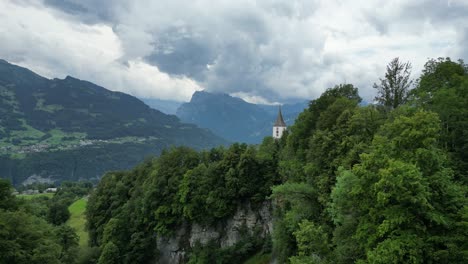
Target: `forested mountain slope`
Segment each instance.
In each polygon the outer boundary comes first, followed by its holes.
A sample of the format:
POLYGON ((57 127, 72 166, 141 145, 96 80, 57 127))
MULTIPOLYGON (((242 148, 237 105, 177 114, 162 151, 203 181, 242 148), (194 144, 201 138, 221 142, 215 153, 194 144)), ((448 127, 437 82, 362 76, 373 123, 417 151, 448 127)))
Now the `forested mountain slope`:
POLYGON ((54 180, 76 180, 82 178, 95 178, 101 176, 105 171, 110 170, 130 168, 143 159, 146 155, 157 154, 165 147, 173 145, 185 145, 200 149, 225 144, 225 141, 205 129, 200 129, 194 125, 181 123, 176 116, 164 114, 149 107, 135 97, 119 92, 113 92, 92 83, 69 77, 50 80, 42 77, 24 68, 10 64, 0 59, 0 176, 11 179, 14 184, 18 184, 30 176, 35 175, 54 180))

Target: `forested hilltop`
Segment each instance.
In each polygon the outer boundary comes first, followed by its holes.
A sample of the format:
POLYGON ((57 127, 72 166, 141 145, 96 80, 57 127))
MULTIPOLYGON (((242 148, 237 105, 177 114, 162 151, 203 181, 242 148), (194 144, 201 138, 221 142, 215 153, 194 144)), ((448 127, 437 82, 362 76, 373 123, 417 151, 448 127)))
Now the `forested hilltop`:
POLYGON ((272 235, 258 236, 256 230, 245 230, 235 244, 227 246, 215 238, 177 246, 185 251, 179 261, 189 263, 241 263, 248 259, 249 263, 266 263, 271 259, 279 263, 468 263, 468 203, 467 199, 468 139, 468 67, 462 62, 454 62, 447 58, 428 61, 421 76, 415 81, 413 90, 410 75, 411 65, 395 59, 388 66, 384 77, 376 84, 378 105, 358 106, 361 100, 357 88, 350 84, 342 84, 326 90, 320 97, 312 101, 281 140, 266 139, 258 146, 235 144, 228 148, 216 148, 209 151, 197 152, 187 148, 176 148, 163 152, 159 158, 149 160, 130 171, 106 173, 90 198, 87 211, 90 245, 100 249, 99 263, 155 263, 164 252, 159 251, 162 238, 178 236, 180 230, 200 225, 207 229, 228 222, 243 204, 249 204, 254 210, 266 202, 273 203, 274 222, 272 235))
POLYGON ((205 129, 200 129, 194 125, 181 123, 177 117, 152 109, 136 98, 124 93, 111 91, 92 83, 68 76, 64 79, 48 79, 40 76, 27 69, 0 60, 0 177, 9 179, 14 185, 19 185, 27 178, 33 175, 42 180, 56 181, 98 178, 107 170, 130 169, 149 155, 157 155, 163 149, 173 145, 184 145, 199 149, 217 146, 227 142, 205 129))

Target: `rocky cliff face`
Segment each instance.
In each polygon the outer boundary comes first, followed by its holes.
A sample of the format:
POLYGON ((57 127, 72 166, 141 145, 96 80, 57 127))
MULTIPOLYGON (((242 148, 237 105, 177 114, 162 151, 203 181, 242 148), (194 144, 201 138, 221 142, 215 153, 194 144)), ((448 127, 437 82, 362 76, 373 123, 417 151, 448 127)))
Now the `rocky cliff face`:
POLYGON ((195 223, 190 225, 186 224, 176 232, 175 236, 169 237, 161 237, 157 239, 157 248, 160 253, 158 263, 185 263, 188 259, 188 255, 191 249, 198 243, 205 245, 213 241, 222 248, 233 246, 241 240, 241 230, 246 230, 251 235, 259 235, 266 240, 273 230, 272 209, 269 201, 263 203, 260 208, 253 210, 251 204, 244 204, 239 206, 235 214, 230 218, 218 223, 214 226, 207 227, 195 223))

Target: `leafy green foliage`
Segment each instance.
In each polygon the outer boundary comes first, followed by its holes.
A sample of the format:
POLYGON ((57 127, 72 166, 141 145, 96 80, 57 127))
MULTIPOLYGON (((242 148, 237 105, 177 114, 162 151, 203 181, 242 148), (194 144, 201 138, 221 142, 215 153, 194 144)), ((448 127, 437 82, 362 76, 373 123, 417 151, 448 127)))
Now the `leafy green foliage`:
POLYGON ((432 93, 440 89, 451 87, 455 87, 459 85, 459 77, 467 74, 468 68, 466 64, 461 60, 457 62, 453 62, 450 58, 439 58, 437 59, 431 59, 425 63, 423 71, 421 77, 418 79, 415 90, 411 91, 412 96, 420 97, 417 99, 425 104, 429 102, 426 100, 430 100, 432 93))
POLYGON ((102 253, 99 258, 98 263, 99 264, 116 264, 120 263, 119 250, 117 246, 112 242, 108 242, 105 246, 102 253))
MULTIPOLYGON (((105 175, 90 198, 86 212, 91 245, 101 247, 102 253, 111 241, 118 249, 123 258, 124 263, 132 262, 138 259, 139 263, 153 260, 157 255, 154 245, 157 237, 170 236, 186 222, 213 225, 232 215, 242 203, 250 203, 253 207, 258 206, 272 193, 270 187, 278 182, 276 175, 277 164, 276 155, 278 143, 268 138, 259 148, 242 144, 233 144, 229 149, 217 148, 208 151, 198 152, 185 147, 174 148, 163 152, 160 157, 147 161, 129 172, 111 172, 105 175)), ((242 249, 245 254, 253 254, 257 247, 242 249)), ((240 246, 230 253, 223 252, 233 258, 233 253, 241 250, 240 246)))
POLYGON ((311 222, 304 219, 299 225, 299 229, 293 233, 295 237, 298 245, 298 256, 292 257, 291 259, 291 263, 305 263, 303 262, 322 263, 320 256, 326 256, 330 254, 331 248, 330 239, 327 233, 322 226, 318 226, 311 222))
POLYGON ((51 223, 55 225, 60 225, 64 223, 68 220, 70 216, 70 212, 68 210, 68 204, 63 202, 59 202, 53 201, 49 206, 49 208, 47 216, 47 220, 51 223))
MULTIPOLYGON (((174 148, 163 152, 159 158, 149 159, 132 170, 107 173, 89 198, 87 214, 90 243, 95 248, 92 255, 102 263, 151 263, 157 261, 156 245, 161 237, 170 237, 196 223, 202 226, 216 226, 232 216, 240 204, 249 203, 255 208, 269 197, 275 206, 272 245, 251 230, 243 232, 241 242, 221 249, 219 241, 214 240, 207 244, 198 244, 191 248, 188 241, 183 239, 180 247, 188 252, 185 260, 191 263, 238 263, 257 253, 265 254, 273 250, 274 259, 280 263, 465 263, 467 259, 468 216, 466 176, 466 147, 468 82, 465 64, 445 60, 429 61, 411 96, 409 103, 405 104, 409 79, 409 64, 402 65, 396 60, 381 87, 391 89, 389 100, 381 102, 388 107, 372 106, 361 107, 357 88, 349 84, 335 86, 311 103, 281 140, 266 138, 260 146, 234 144, 228 148, 220 148, 199 152, 184 147, 174 148)), ((39 208, 34 214, 43 215, 43 210, 39 208)))
POLYGON ((79 238, 75 232, 73 228, 67 225, 60 225, 56 231, 56 235, 60 244, 62 247, 60 255, 60 260, 64 263, 74 263, 78 254, 78 244, 79 238))
POLYGON ((101 252, 100 251, 99 247, 83 247, 85 248, 81 248, 79 252, 79 256, 77 258, 76 263, 81 264, 94 264, 98 262, 100 255, 101 252))
POLYGON ((61 186, 50 200, 46 200, 47 202, 47 209, 46 218, 48 222, 57 225, 61 225, 67 222, 71 215, 68 208, 74 201, 88 194, 91 190, 92 186, 91 182, 84 181, 82 182, 63 182, 61 186))
POLYGON ((44 220, 30 215, 21 211, 9 211, 0 210, 0 227, 1 232, 0 247, 1 263, 59 263, 60 255, 60 244, 55 239, 53 232, 53 228, 47 224, 44 220))
MULTIPOLYGON (((457 237, 457 231, 447 227, 451 223, 460 221, 459 209, 463 204, 463 196, 460 188, 453 184, 451 171, 445 168, 444 156, 435 146, 439 128, 437 115, 425 112, 418 112, 409 116, 401 116, 383 127, 380 135, 374 139, 372 152, 362 155, 362 163, 352 168, 352 174, 346 174, 354 184, 336 188, 351 188, 334 196, 334 201, 343 211, 343 204, 352 203, 355 215, 360 219, 356 224, 355 235, 357 242, 364 246, 367 256, 367 261, 373 263, 418 263, 437 262, 454 263, 459 249, 453 248, 453 238, 457 237), (433 193, 443 193, 445 198, 434 196, 433 193)), ((346 211, 338 214, 337 221, 345 219, 346 211)))
POLYGON ((31 200, 19 199, 11 195, 11 185, 4 180, 0 180, 0 212, 0 263, 75 263, 78 243, 78 239, 73 229, 67 226, 63 225, 57 227, 50 224, 45 220, 47 208, 48 197, 39 197, 31 200), (4 193, 3 190, 10 190, 4 193))
POLYGON ((17 205, 16 204, 14 197, 11 193, 12 193, 12 189, 11 185, 8 180, 0 179, 0 209, 8 209, 13 208, 17 205))
POLYGON ((412 92, 413 102, 423 108, 438 113, 441 120, 442 126, 439 146, 447 151, 453 165, 455 172, 455 178, 460 181, 467 183, 468 179, 467 170, 468 172, 468 146, 466 134, 468 130, 468 111, 466 105, 468 105, 468 66, 460 60, 457 64, 448 58, 444 59, 440 58, 437 60, 429 60, 426 64, 417 86, 412 92))
POLYGON ((461 62, 455 63, 449 59, 429 60, 410 98, 409 104, 405 104, 410 83, 409 74, 410 65, 395 61, 389 65, 386 79, 382 80, 380 98, 384 108, 374 106, 360 107, 345 97, 331 98, 328 91, 311 103, 311 107, 302 113, 286 138, 287 144, 279 150, 279 173, 285 182, 273 188, 273 199, 277 205, 273 242, 274 254, 279 262, 302 263, 464 263, 468 258, 466 228, 466 148, 467 97, 467 66, 461 62))
MULTIPOLYGON (((304 160, 306 155, 305 150, 308 149, 308 141, 311 136, 317 127, 320 126, 325 127, 332 122, 323 117, 319 123, 319 119, 322 113, 323 112, 338 99, 347 99, 354 102, 357 104, 362 100, 358 93, 358 89, 351 84, 342 84, 326 90, 318 99, 311 101, 308 108, 298 116, 295 125, 290 128, 291 134, 288 138, 288 148, 292 150, 300 160, 304 160)), ((332 115, 331 111, 327 115, 332 115)))

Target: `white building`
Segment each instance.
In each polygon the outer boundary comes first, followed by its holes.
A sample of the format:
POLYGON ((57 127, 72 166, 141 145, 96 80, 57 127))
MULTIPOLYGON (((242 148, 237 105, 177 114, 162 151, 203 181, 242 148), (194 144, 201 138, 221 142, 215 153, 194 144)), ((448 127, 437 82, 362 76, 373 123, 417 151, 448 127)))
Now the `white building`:
POLYGON ((275 123, 273 127, 273 138, 278 139, 279 139, 282 137, 283 133, 287 128, 286 124, 283 119, 283 117, 281 111, 281 107, 280 105, 278 116, 275 123))
POLYGON ((57 192, 57 188, 48 188, 44 191, 47 193, 53 193, 57 192))

